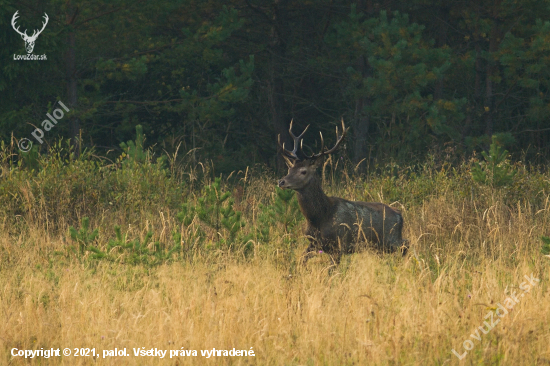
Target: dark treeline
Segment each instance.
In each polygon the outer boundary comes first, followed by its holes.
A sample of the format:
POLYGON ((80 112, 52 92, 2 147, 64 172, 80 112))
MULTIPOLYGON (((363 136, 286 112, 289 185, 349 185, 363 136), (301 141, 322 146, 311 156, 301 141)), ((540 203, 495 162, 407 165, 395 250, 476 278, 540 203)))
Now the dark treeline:
POLYGON ((148 146, 170 153, 194 149, 197 159, 210 159, 225 172, 257 163, 275 165, 277 133, 289 143, 288 127, 292 118, 298 132, 310 123, 306 149, 318 149, 320 130, 328 144, 334 141, 334 129, 342 118, 351 127, 344 151, 353 162, 393 159, 407 163, 422 160, 429 152, 446 150, 456 160, 487 147, 493 136, 517 157, 538 164, 546 164, 550 155, 550 0, 474 0, 452 1, 413 0, 355 1, 229 0, 133 1, 125 0, 52 0, 26 1, 0 0, 0 140, 28 137, 60 100, 72 111, 45 135, 43 149, 60 137, 81 137, 81 145, 105 152, 134 137, 136 124, 143 126, 148 146), (50 21, 37 39, 33 53, 48 56, 44 61, 14 60, 15 55, 26 55, 25 43, 11 25, 14 12, 19 11, 18 28, 30 34, 41 27, 47 12, 50 21))

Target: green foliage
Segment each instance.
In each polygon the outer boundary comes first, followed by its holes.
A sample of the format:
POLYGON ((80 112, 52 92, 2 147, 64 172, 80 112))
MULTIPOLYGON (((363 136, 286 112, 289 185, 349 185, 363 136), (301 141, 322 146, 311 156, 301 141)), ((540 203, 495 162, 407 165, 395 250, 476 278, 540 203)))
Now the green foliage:
POLYGON ((139 164, 145 162, 146 158, 146 153, 144 149, 144 138, 143 129, 141 125, 136 125, 136 142, 130 140, 126 143, 122 142, 120 146, 126 154, 127 160, 124 161, 125 164, 139 164))
POLYGON ((198 199, 198 206, 196 207, 196 211, 200 220, 212 228, 217 232, 219 232, 221 228, 220 226, 221 220, 220 214, 224 204, 224 202, 230 198, 231 194, 230 192, 222 192, 220 187, 221 179, 217 177, 214 182, 210 185, 205 186, 203 196, 198 199))
POLYGON ((377 145, 389 150, 406 142, 408 148, 417 151, 425 149, 424 139, 428 131, 437 135, 445 135, 449 138, 458 139, 458 134, 449 127, 450 122, 460 121, 464 118, 463 107, 466 101, 459 98, 434 100, 431 90, 436 83, 442 79, 451 66, 450 57, 450 49, 433 47, 433 41, 425 38, 423 34, 424 26, 409 21, 408 15, 397 12, 390 14, 382 10, 378 17, 366 17, 353 6, 348 20, 337 23, 334 27, 335 31, 327 36, 327 43, 336 47, 353 62, 362 57, 367 57, 368 70, 361 66, 348 66, 346 72, 349 79, 347 86, 347 93, 352 99, 367 98, 361 113, 370 116, 371 120, 376 122, 379 131, 377 145))
POLYGON ((89 217, 83 217, 81 221, 81 227, 78 231, 72 226, 69 227, 69 233, 72 240, 76 242, 79 246, 79 250, 81 255, 88 251, 92 251, 95 255, 99 254, 99 250, 91 245, 96 239, 98 235, 98 230, 97 228, 91 232, 89 230, 89 217))
MULTIPOLYGON (((53 35, 69 31, 60 23, 49 22, 35 52, 48 55, 48 63, 9 62, 0 67, 0 91, 11 90, 0 99, 0 141, 30 137, 31 130, 40 126, 57 98, 68 104, 66 80, 49 77, 60 70, 76 69, 77 100, 71 103, 71 111, 48 135, 48 142, 60 136, 69 136, 75 119, 82 121, 84 144, 96 143, 109 150, 134 137, 136 126, 143 126, 133 144, 125 143, 126 165, 144 161, 146 153, 168 151, 172 154, 181 141, 180 152, 194 149, 194 158, 213 161, 218 172, 237 170, 261 161, 273 161, 275 150, 267 148, 277 133, 287 133, 284 125, 294 116, 300 125, 315 124, 324 132, 330 130, 337 116, 343 116, 350 127, 349 142, 357 162, 367 156, 409 164, 412 156, 420 161, 427 154, 450 143, 456 147, 456 157, 490 143, 491 134, 513 133, 517 143, 507 149, 514 153, 525 151, 526 161, 544 162, 549 156, 547 120, 550 116, 550 49, 548 41, 550 10, 546 3, 529 0, 496 3, 426 2, 422 0, 385 2, 323 1, 283 2, 274 7, 249 3, 192 0, 139 2, 129 7, 125 0, 75 0, 61 11, 78 26, 68 29, 75 34, 75 65, 69 65, 64 56, 67 46, 53 35), (144 131, 152 147, 142 146, 144 131), (109 39, 115 34, 114 42, 95 42, 99 39, 109 39), (121 18, 146 21, 113 21, 121 18), (97 14, 103 7, 111 10, 97 14), (275 115, 274 123, 266 123, 275 115)), ((8 30, 0 54, 5 60, 25 50, 20 36, 8 30)), ((10 19, 15 9, 10 5, 0 7, 0 19, 10 19)), ((44 9, 59 8, 59 2, 44 0, 44 9)), ((20 22, 41 23, 37 12, 34 20, 22 16, 20 22)), ((36 161, 26 161, 23 165, 36 169, 36 161)))
POLYGON ((189 203, 183 203, 181 207, 181 211, 177 213, 176 217, 180 224, 182 224, 186 226, 189 226, 193 220, 195 216, 195 207, 189 203))
POLYGON ((39 149, 37 145, 33 145, 29 151, 27 152, 19 152, 21 159, 20 161, 22 162, 23 166, 30 170, 34 170, 36 173, 39 169, 39 157, 40 159, 39 149))
POLYGON ((81 228, 78 232, 74 227, 70 226, 69 231, 71 239, 79 244, 79 259, 88 252, 90 252, 89 259, 100 260, 105 260, 113 262, 135 265, 143 265, 149 267, 160 265, 170 260, 173 255, 181 249, 176 237, 174 237, 174 244, 168 248, 158 242, 150 243, 153 234, 150 230, 142 241, 138 238, 132 241, 128 239, 128 234, 122 235, 120 226, 116 225, 114 229, 116 235, 115 239, 110 240, 103 251, 91 244, 97 239, 98 233, 98 228, 91 232, 89 230, 89 219, 85 216, 82 220, 81 228))
POLYGON ((496 136, 493 136, 489 152, 482 151, 482 154, 485 160, 484 162, 474 163, 471 169, 471 173, 474 180, 479 183, 488 185, 494 188, 500 188, 511 184, 517 171, 513 169, 507 161, 508 151, 503 149, 498 143, 496 136))
POLYGON ((544 255, 550 255, 550 237, 544 236, 541 237, 542 242, 541 253, 544 255))
POLYGON ((277 265, 281 265, 293 272, 296 267, 297 260, 295 250, 297 244, 297 240, 301 235, 296 232, 296 227, 303 219, 294 190, 284 190, 277 187, 269 205, 259 205, 260 212, 257 221, 255 230, 258 239, 265 245, 264 248, 270 248, 275 249, 277 261, 277 265), (272 237, 271 232, 283 233, 282 237, 272 237))
POLYGON ((275 195, 272 204, 266 206, 260 204, 260 208, 261 212, 258 218, 260 224, 258 229, 259 237, 264 241, 268 243, 270 228, 275 225, 281 225, 286 233, 287 233, 293 230, 298 223, 303 220, 303 215, 301 214, 299 205, 294 190, 284 190, 276 186, 275 195))
POLYGON ((176 219, 179 225, 183 226, 181 229, 184 234, 182 238, 181 232, 173 232, 173 240, 178 243, 181 243, 182 241, 187 244, 187 250, 188 250, 195 246, 197 243, 202 244, 204 243, 205 237, 204 233, 198 225, 196 228, 191 228, 191 224, 192 224, 196 215, 196 208, 191 202, 187 202, 181 205, 181 210, 176 215, 176 219))
POLYGON ((252 247, 249 242, 252 237, 250 234, 243 234, 242 229, 245 225, 240 211, 235 211, 233 207, 234 201, 230 192, 223 192, 221 189, 221 178, 216 178, 212 184, 206 186, 202 196, 198 200, 198 204, 194 207, 187 205, 182 205, 182 210, 177 216, 181 223, 191 222, 194 211, 200 220, 214 230, 218 248, 224 247, 231 248, 233 244, 244 244, 244 248, 245 252, 249 252, 252 247), (224 230, 225 235, 221 234, 224 230))
POLYGON ((548 35, 550 31, 550 22, 541 20, 538 15, 522 32, 506 32, 500 46, 499 60, 503 67, 503 82, 511 86, 517 86, 517 90, 524 101, 527 109, 526 114, 532 125, 541 127, 547 125, 548 118, 550 118, 549 96, 546 91, 550 85, 550 81, 548 77, 550 70, 548 65, 545 61, 550 55, 550 49, 548 45, 548 35))
POLYGON ((132 220, 143 210, 154 211, 163 208, 175 209, 182 203, 182 190, 184 182, 173 179, 168 179, 169 171, 163 167, 162 162, 152 163, 149 156, 142 164, 111 164, 111 160, 100 157, 92 150, 84 150, 78 157, 74 153, 74 148, 68 145, 68 140, 61 140, 51 145, 47 154, 40 154, 38 160, 40 170, 31 170, 20 160, 14 163, 13 153, 6 151, 6 158, 0 156, 0 164, 3 176, 0 180, 0 205, 10 221, 15 221, 18 215, 23 215, 31 220, 50 221, 50 229, 66 231, 66 227, 58 228, 58 223, 63 222, 62 217, 90 217, 92 222, 97 222, 101 213, 110 210, 120 210, 128 220, 132 220))
POLYGON ((235 239, 237 234, 245 224, 242 220, 242 212, 233 210, 233 206, 234 202, 232 198, 227 201, 228 202, 226 206, 220 208, 221 218, 221 222, 222 226, 226 229, 229 235, 229 243, 232 243, 235 239))
MULTIPOLYGON (((143 127, 140 125, 136 125, 136 138, 135 142, 130 140, 125 143, 124 142, 120 143, 120 146, 124 151, 120 158, 124 166, 132 166, 138 164, 143 164, 148 160, 149 156, 144 147, 145 136, 143 132, 143 127)), ((166 161, 166 156, 163 155, 157 159, 157 164, 162 167, 166 161)))
POLYGON ((150 267, 162 264, 170 260, 173 255, 181 249, 179 242, 174 236, 174 244, 168 248, 158 242, 151 243, 153 232, 149 231, 142 242, 139 238, 132 241, 128 240, 127 234, 123 236, 121 232, 120 226, 115 226, 116 238, 109 241, 106 251, 109 260, 129 264, 136 265, 140 264, 150 267))

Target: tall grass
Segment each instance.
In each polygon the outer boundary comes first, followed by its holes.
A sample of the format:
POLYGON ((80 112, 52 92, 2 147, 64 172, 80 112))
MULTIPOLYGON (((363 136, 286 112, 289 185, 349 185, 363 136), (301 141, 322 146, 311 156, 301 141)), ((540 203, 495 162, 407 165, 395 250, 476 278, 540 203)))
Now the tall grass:
POLYGON ((345 256, 338 268, 322 253, 304 268, 295 263, 307 244, 299 225, 287 226, 262 214, 275 202, 275 175, 254 168, 223 179, 223 191, 232 192, 236 209, 243 212, 244 229, 254 249, 249 253, 236 247, 214 245, 221 236, 195 217, 188 226, 176 219, 182 203, 196 204, 213 175, 207 165, 194 166, 176 156, 164 165, 150 158, 142 164, 126 164, 86 153, 77 158, 61 144, 48 155, 40 157, 34 170, 14 161, 9 145, 2 148, 0 163, 0 364, 141 365, 173 364, 262 365, 435 365, 459 363, 451 348, 462 354, 464 340, 471 339, 475 347, 459 362, 470 365, 527 365, 550 364, 550 331, 549 258, 541 254, 541 236, 550 234, 550 175, 517 163, 513 185, 496 190, 472 181, 469 161, 455 167, 436 159, 419 166, 374 167, 370 175, 358 176, 329 159, 322 172, 327 193, 355 200, 380 201, 401 209, 405 220, 404 236, 412 247, 407 257, 371 251, 345 256), (83 217, 89 217, 91 227, 100 229, 95 245, 103 249, 114 236, 114 224, 132 239, 143 239, 152 230, 154 242, 169 243, 174 232, 181 233, 182 248, 171 260, 159 266, 92 259, 91 255, 69 250, 74 245, 68 232, 69 226, 79 226, 83 217), (482 333, 480 342, 469 335, 484 324, 486 314, 507 298, 531 273, 541 281, 487 334, 482 333), (93 348, 97 351, 126 348, 131 357, 98 358, 66 356, 32 360, 10 356, 12 349, 93 348), (167 359, 133 356, 132 347, 198 350, 199 356, 167 359), (256 357, 200 357, 200 349, 251 349, 256 357))

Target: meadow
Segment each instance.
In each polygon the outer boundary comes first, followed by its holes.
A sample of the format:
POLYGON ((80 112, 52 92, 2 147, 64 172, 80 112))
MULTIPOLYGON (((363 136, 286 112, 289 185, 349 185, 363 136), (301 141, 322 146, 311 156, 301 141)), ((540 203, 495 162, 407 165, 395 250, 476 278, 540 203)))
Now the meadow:
POLYGON ((328 159, 321 172, 326 192, 346 199, 383 202, 402 211, 405 220, 404 235, 411 245, 407 256, 381 253, 373 249, 344 257, 337 267, 326 254, 320 254, 303 266, 298 261, 308 242, 300 232, 304 223, 291 192, 276 190, 277 175, 263 167, 252 167, 222 177, 207 163, 192 164, 189 156, 160 159, 122 155, 113 161, 86 151, 78 157, 61 142, 47 154, 14 159, 14 145, 1 145, 0 155, 0 364, 11 365, 452 365, 550 365, 550 256, 550 173, 521 162, 502 162, 517 173, 501 186, 485 164, 488 180, 473 179, 472 167, 477 159, 452 164, 443 156, 431 156, 425 163, 408 166, 389 164, 369 166, 369 174, 359 174, 342 160, 328 159), (12 356, 13 348, 25 350, 70 348, 72 356, 27 359, 12 356), (201 356, 201 350, 253 350, 255 356, 201 356), (166 356, 133 356, 136 348, 167 350, 166 356), (99 358, 74 356, 74 348, 94 349, 99 358), (197 350, 197 356, 169 356, 171 350, 197 350), (103 356, 103 350, 126 349, 128 356, 103 356), (515 305, 507 299, 517 297, 515 305))

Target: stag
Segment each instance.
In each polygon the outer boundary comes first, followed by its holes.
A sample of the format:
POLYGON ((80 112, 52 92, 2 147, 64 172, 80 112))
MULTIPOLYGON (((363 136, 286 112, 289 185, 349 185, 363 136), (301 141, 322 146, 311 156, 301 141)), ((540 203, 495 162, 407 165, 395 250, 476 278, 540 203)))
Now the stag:
POLYGON ((45 20, 41 30, 34 30, 33 34, 30 36, 27 35, 27 29, 23 32, 19 31, 19 26, 16 27, 16 21, 18 17, 18 10, 13 16, 11 23, 13 28, 16 32, 20 34, 25 43, 25 47, 28 54, 32 53, 34 48, 36 39, 42 32, 45 28, 47 24, 49 19, 46 12, 44 16, 45 20))
POLYGON ((339 148, 347 132, 342 119, 342 134, 336 126, 336 144, 331 149, 325 148, 323 136, 321 132, 321 149, 320 153, 308 155, 303 152, 303 136, 309 126, 297 137, 292 132, 292 121, 289 130, 290 135, 294 141, 294 147, 292 151, 287 150, 278 137, 278 144, 288 167, 288 174, 278 182, 279 188, 296 190, 300 210, 308 222, 304 233, 310 242, 301 262, 305 264, 312 255, 319 250, 331 255, 335 264, 339 263, 342 254, 348 254, 359 251, 365 248, 364 242, 371 242, 379 249, 385 252, 392 252, 400 248, 404 256, 407 250, 406 241, 402 237, 403 218, 399 211, 383 203, 352 201, 337 197, 328 197, 323 191, 320 179, 317 174, 317 168, 322 165, 323 157, 331 154, 339 148))

